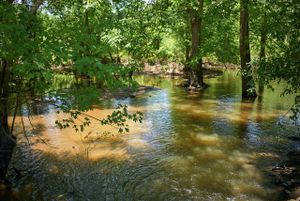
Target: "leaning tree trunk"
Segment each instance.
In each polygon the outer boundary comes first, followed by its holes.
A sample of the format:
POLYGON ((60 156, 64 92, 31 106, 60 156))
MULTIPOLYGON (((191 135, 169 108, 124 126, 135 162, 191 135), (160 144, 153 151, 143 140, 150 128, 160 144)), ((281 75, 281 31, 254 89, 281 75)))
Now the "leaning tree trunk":
POLYGON ((189 86, 197 87, 202 88, 204 87, 203 74, 202 63, 202 59, 199 53, 201 49, 202 21, 203 10, 203 6, 204 0, 198 0, 198 5, 197 9, 193 8, 190 15, 191 31, 192 36, 191 39, 191 48, 189 54, 188 65, 187 70, 189 81, 189 86))
POLYGON ((251 60, 250 52, 249 37, 249 9, 248 0, 240 0, 240 58, 241 62, 242 82, 242 97, 245 98, 256 97, 255 85, 253 80, 250 62, 251 60))

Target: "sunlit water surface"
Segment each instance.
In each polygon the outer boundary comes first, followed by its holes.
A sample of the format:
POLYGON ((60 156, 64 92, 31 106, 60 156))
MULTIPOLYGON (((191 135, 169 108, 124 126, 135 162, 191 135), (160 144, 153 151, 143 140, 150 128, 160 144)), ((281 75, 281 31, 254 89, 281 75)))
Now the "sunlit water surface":
POLYGON ((298 130, 293 125, 289 125, 286 114, 294 101, 294 97, 280 97, 283 86, 275 86, 275 91, 265 90, 263 97, 257 99, 253 102, 242 102, 240 97, 241 91, 241 83, 235 72, 227 72, 222 76, 205 80, 211 87, 199 93, 190 93, 177 86, 181 80, 142 76, 136 78, 139 83, 158 87, 162 89, 143 94, 139 97, 107 101, 101 106, 87 113, 102 118, 109 114, 118 103, 127 104, 131 111, 142 111, 144 115, 144 124, 137 124, 130 122, 130 134, 100 135, 105 131, 116 133, 115 129, 108 127, 100 127, 96 121, 83 133, 77 133, 72 129, 59 130, 53 122, 60 117, 50 105, 35 105, 36 115, 30 120, 35 128, 37 135, 32 135, 28 118, 24 118, 24 123, 28 130, 27 134, 30 148, 21 128, 21 120, 18 119, 19 144, 14 155, 14 164, 23 174, 12 192, 0 194, 4 198, 8 200, 145 200, 153 201, 166 200, 195 200, 199 201, 220 200, 252 200, 280 200, 279 189, 273 185, 268 175, 271 168, 278 162, 280 154, 286 151, 289 143, 285 136, 299 134, 298 130))

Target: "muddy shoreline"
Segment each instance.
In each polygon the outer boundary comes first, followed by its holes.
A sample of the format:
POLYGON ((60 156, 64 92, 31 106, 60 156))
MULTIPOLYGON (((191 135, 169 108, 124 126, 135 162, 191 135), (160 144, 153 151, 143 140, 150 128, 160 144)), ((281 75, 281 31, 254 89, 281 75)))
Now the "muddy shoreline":
MULTIPOLYGON (((157 65, 151 65, 146 63, 139 72, 135 72, 134 74, 142 75, 159 76, 166 76, 177 77, 175 76, 183 77, 185 76, 184 71, 184 66, 180 64, 174 63, 169 63, 165 65, 155 64, 157 65)), ((224 70, 229 69, 229 68, 228 68, 218 64, 213 64, 208 62, 204 62, 202 67, 203 69, 203 74, 205 78, 207 78, 214 77, 222 75, 224 70)), ((235 69, 236 69, 236 65, 234 68, 235 69)), ((230 68, 230 69, 234 69, 233 68, 230 68)))

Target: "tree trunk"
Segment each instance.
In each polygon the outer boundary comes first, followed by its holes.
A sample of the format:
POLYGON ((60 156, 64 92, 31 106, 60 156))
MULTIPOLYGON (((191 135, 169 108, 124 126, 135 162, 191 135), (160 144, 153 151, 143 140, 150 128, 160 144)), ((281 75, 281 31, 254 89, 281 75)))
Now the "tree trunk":
MULTIPOLYGON (((11 68, 14 62, 11 60, 2 59, 0 65, 1 63, 0 70, 0 120, 1 124, 0 127, 0 183, 4 183, 8 184, 9 183, 6 177, 8 167, 10 163, 14 148, 16 144, 16 140, 14 136, 10 132, 8 122, 8 108, 9 88, 10 76, 11 68)), ((42 5, 43 1, 42 0, 38 0, 34 2, 30 11, 34 17, 37 13, 38 8, 42 5)), ((28 21, 28 32, 30 33, 32 26, 32 21, 28 21)), ((14 2, 11 0, 7 1, 11 4, 14 2)), ((33 37, 35 37, 35 33, 33 33, 33 37)))
POLYGON ((189 53, 187 70, 189 81, 189 86, 197 87, 202 88, 204 87, 203 76, 202 63, 202 59, 199 53, 200 53, 201 47, 201 43, 202 37, 201 39, 202 31, 202 24, 203 6, 204 0, 198 0, 198 8, 196 9, 191 9, 190 24, 191 22, 191 35, 192 33, 191 42, 191 48, 189 53))
MULTIPOLYGON (((191 46, 190 42, 188 42, 190 39, 190 35, 189 37, 190 31, 190 27, 189 18, 186 18, 185 24, 186 24, 184 32, 184 38, 185 54, 185 62, 183 71, 185 76, 188 80, 187 84, 186 82, 185 85, 187 87, 188 87, 190 82, 189 75, 190 70, 189 61, 189 55, 191 47, 191 46)), ((185 11, 188 13, 190 13, 188 9, 185 11)))
MULTIPOLYGON (((265 58, 265 50, 267 38, 266 21, 266 16, 265 13, 262 17, 261 31, 260 40, 260 62, 262 63, 265 58)), ((261 78, 259 80, 259 87, 258 91, 260 96, 263 94, 264 88, 263 82, 261 78)))
POLYGON ((0 102, 1 128, 8 128, 8 93, 9 93, 8 89, 9 85, 8 86, 9 81, 9 77, 10 73, 9 74, 11 62, 6 60, 4 60, 0 63, 2 64, 1 67, 0 90, 1 100, 0 102))
POLYGON ((250 52, 249 37, 249 9, 248 0, 240 0, 240 57, 241 61, 242 83, 242 97, 245 98, 256 97, 255 85, 253 80, 250 62, 251 60, 250 52))
MULTIPOLYGON (((5 59, 1 59, 0 62, 0 183, 8 184, 8 181, 6 177, 7 171, 11 158, 15 144, 14 138, 10 135, 9 131, 8 120, 8 106, 9 88, 10 70, 12 62, 5 59)), ((8 1, 10 5, 11 3, 12 5, 13 1, 8 1)))
POLYGON ((9 130, 8 121, 8 108, 9 88, 10 68, 12 63, 11 61, 3 60, 1 61, 0 82, 0 98, 1 96, 0 105, 0 116, 1 120, 0 131, 0 183, 8 183, 8 180, 6 178, 7 171, 12 155, 15 144, 15 139, 11 134, 9 130))

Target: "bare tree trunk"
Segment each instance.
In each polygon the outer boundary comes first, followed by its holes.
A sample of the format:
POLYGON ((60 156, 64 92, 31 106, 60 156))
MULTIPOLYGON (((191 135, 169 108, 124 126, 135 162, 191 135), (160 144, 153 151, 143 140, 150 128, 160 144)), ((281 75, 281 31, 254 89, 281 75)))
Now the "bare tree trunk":
POLYGON ((255 97, 256 97, 256 94, 254 81, 252 75, 250 62, 251 60, 250 52, 249 37, 249 9, 248 0, 240 0, 240 57, 241 61, 242 83, 242 97, 246 98, 255 97))

